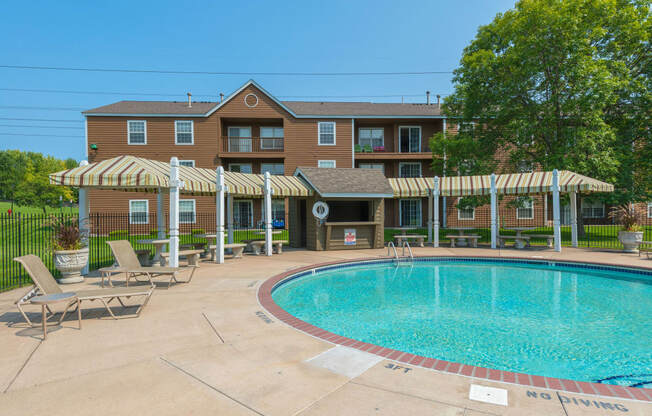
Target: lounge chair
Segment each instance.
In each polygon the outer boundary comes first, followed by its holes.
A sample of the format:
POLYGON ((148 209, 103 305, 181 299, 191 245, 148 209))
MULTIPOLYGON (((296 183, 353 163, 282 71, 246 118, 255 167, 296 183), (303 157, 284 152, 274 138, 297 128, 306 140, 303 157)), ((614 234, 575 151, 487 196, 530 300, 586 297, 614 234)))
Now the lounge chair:
POLYGON ((158 266, 142 266, 139 261, 137 256, 130 242, 126 240, 118 240, 116 241, 107 241, 112 251, 114 257, 120 269, 124 270, 126 277, 126 285, 129 286, 129 282, 132 277, 138 282, 137 276, 146 276, 151 285, 154 285, 152 278, 159 276, 170 276, 168 287, 174 282, 179 283, 190 283, 194 274, 196 266, 190 265, 186 268, 158 266), (191 269, 190 275, 187 281, 182 281, 177 279, 177 273, 187 269, 191 269))
MULTIPOLYGON (((144 300, 133 315, 122 317, 137 317, 149 301, 155 287, 134 287, 76 290, 74 292, 76 296, 75 300, 68 304, 62 314, 59 323, 62 321, 66 313, 71 306, 79 301, 78 307, 80 307, 81 303, 88 300, 92 301, 99 300, 105 307, 109 313, 114 319, 118 319, 108 304, 115 299, 119 302, 122 307, 127 308, 128 306, 124 304, 121 298, 129 298, 135 296, 144 296, 144 300)), ((20 312, 26 321, 30 326, 34 326, 25 313, 22 306, 30 303, 30 299, 35 296, 55 294, 64 292, 39 257, 32 254, 14 258, 14 260, 22 264, 34 283, 34 287, 15 303, 20 312)), ((54 315, 51 310, 47 308, 49 313, 54 315)))

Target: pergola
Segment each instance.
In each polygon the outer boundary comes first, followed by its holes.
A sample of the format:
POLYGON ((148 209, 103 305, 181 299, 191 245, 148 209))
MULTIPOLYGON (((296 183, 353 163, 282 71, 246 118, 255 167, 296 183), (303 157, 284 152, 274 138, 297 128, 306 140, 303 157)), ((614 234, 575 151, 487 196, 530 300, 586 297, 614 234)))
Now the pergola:
POLYGON ((569 193, 570 199, 571 229, 572 247, 578 247, 577 218, 577 192, 613 192, 613 185, 585 176, 573 172, 553 170, 546 172, 534 172, 513 174, 466 176, 459 176, 423 178, 389 178, 390 184, 394 191, 394 198, 419 197, 429 197, 428 240, 432 243, 432 235, 434 230, 434 246, 439 247, 439 196, 476 196, 491 195, 491 247, 496 249, 498 232, 498 210, 497 201, 498 195, 532 195, 553 193, 553 216, 554 248, 557 252, 561 250, 560 203, 560 193, 569 193))
POLYGON ((271 197, 283 198, 294 196, 312 196, 313 190, 298 177, 289 176, 250 174, 225 172, 222 166, 215 170, 180 166, 177 158, 173 157, 169 163, 131 156, 120 156, 91 164, 83 160, 79 167, 50 174, 49 179, 52 184, 79 187, 79 215, 82 226, 89 217, 88 189, 102 189, 135 192, 157 193, 157 218, 158 238, 165 239, 164 195, 169 193, 170 215, 169 223, 170 239, 170 265, 174 267, 178 266, 179 241, 179 194, 202 195, 216 195, 216 262, 224 263, 225 209, 225 195, 229 204, 228 231, 228 242, 233 242, 233 197, 265 198, 265 227, 266 255, 272 256, 272 234, 271 197))

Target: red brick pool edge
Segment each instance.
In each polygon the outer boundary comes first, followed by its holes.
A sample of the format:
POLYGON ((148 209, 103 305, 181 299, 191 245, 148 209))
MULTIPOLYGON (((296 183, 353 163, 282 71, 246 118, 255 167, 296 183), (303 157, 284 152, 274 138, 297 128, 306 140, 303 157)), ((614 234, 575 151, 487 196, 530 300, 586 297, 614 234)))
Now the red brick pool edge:
MULTIPOLYGON (((625 399, 652 402, 652 389, 627 387, 606 384, 586 382, 532 375, 492 369, 425 357, 348 338, 322 329, 304 321, 290 314, 280 307, 272 298, 272 290, 281 282, 299 273, 327 266, 365 261, 383 260, 378 258, 358 258, 322 263, 296 268, 274 276, 268 279, 259 287, 257 295, 260 305, 279 320, 292 327, 307 334, 331 343, 356 349, 406 364, 447 373, 495 381, 575 393, 613 397, 625 399)), ((554 262, 589 264, 618 267, 618 265, 589 262, 581 262, 566 260, 554 262)), ((499 257, 503 259, 534 260, 532 258, 512 257, 499 257)), ((496 258, 489 256, 463 256, 467 258, 496 258)), ((421 257, 452 257, 450 256, 417 256, 421 257)))

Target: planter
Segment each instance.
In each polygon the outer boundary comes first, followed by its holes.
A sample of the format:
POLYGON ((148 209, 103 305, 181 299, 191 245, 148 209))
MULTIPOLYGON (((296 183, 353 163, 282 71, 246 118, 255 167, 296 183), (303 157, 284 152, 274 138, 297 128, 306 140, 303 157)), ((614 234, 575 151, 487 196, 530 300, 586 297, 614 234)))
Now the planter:
POLYGON ((54 264, 57 270, 61 272, 62 276, 59 280, 59 283, 65 284, 82 282, 81 270, 88 264, 89 256, 89 249, 87 248, 76 250, 70 250, 54 251, 54 264))
POLYGON ((619 231, 618 236, 618 240, 623 244, 624 248, 624 252, 633 253, 638 252, 638 247, 642 241, 643 237, 643 232, 639 231, 619 231))

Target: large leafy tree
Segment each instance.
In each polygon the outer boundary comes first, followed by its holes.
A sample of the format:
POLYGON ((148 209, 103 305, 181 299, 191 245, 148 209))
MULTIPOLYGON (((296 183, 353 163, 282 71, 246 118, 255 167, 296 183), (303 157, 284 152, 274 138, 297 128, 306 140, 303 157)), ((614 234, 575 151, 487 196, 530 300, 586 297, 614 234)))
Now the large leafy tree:
POLYGON ((458 135, 436 134, 431 141, 435 169, 443 173, 477 174, 515 170, 529 165, 546 170, 566 169, 615 183, 619 193, 614 197, 623 200, 644 200, 651 197, 652 153, 649 134, 651 49, 649 44, 651 28, 649 2, 642 0, 520 0, 513 9, 498 15, 490 24, 480 27, 474 40, 464 50, 460 65, 454 74, 455 92, 445 101, 445 109, 450 116, 458 118, 461 127, 458 135), (506 163, 498 163, 496 153, 506 155, 506 163))

